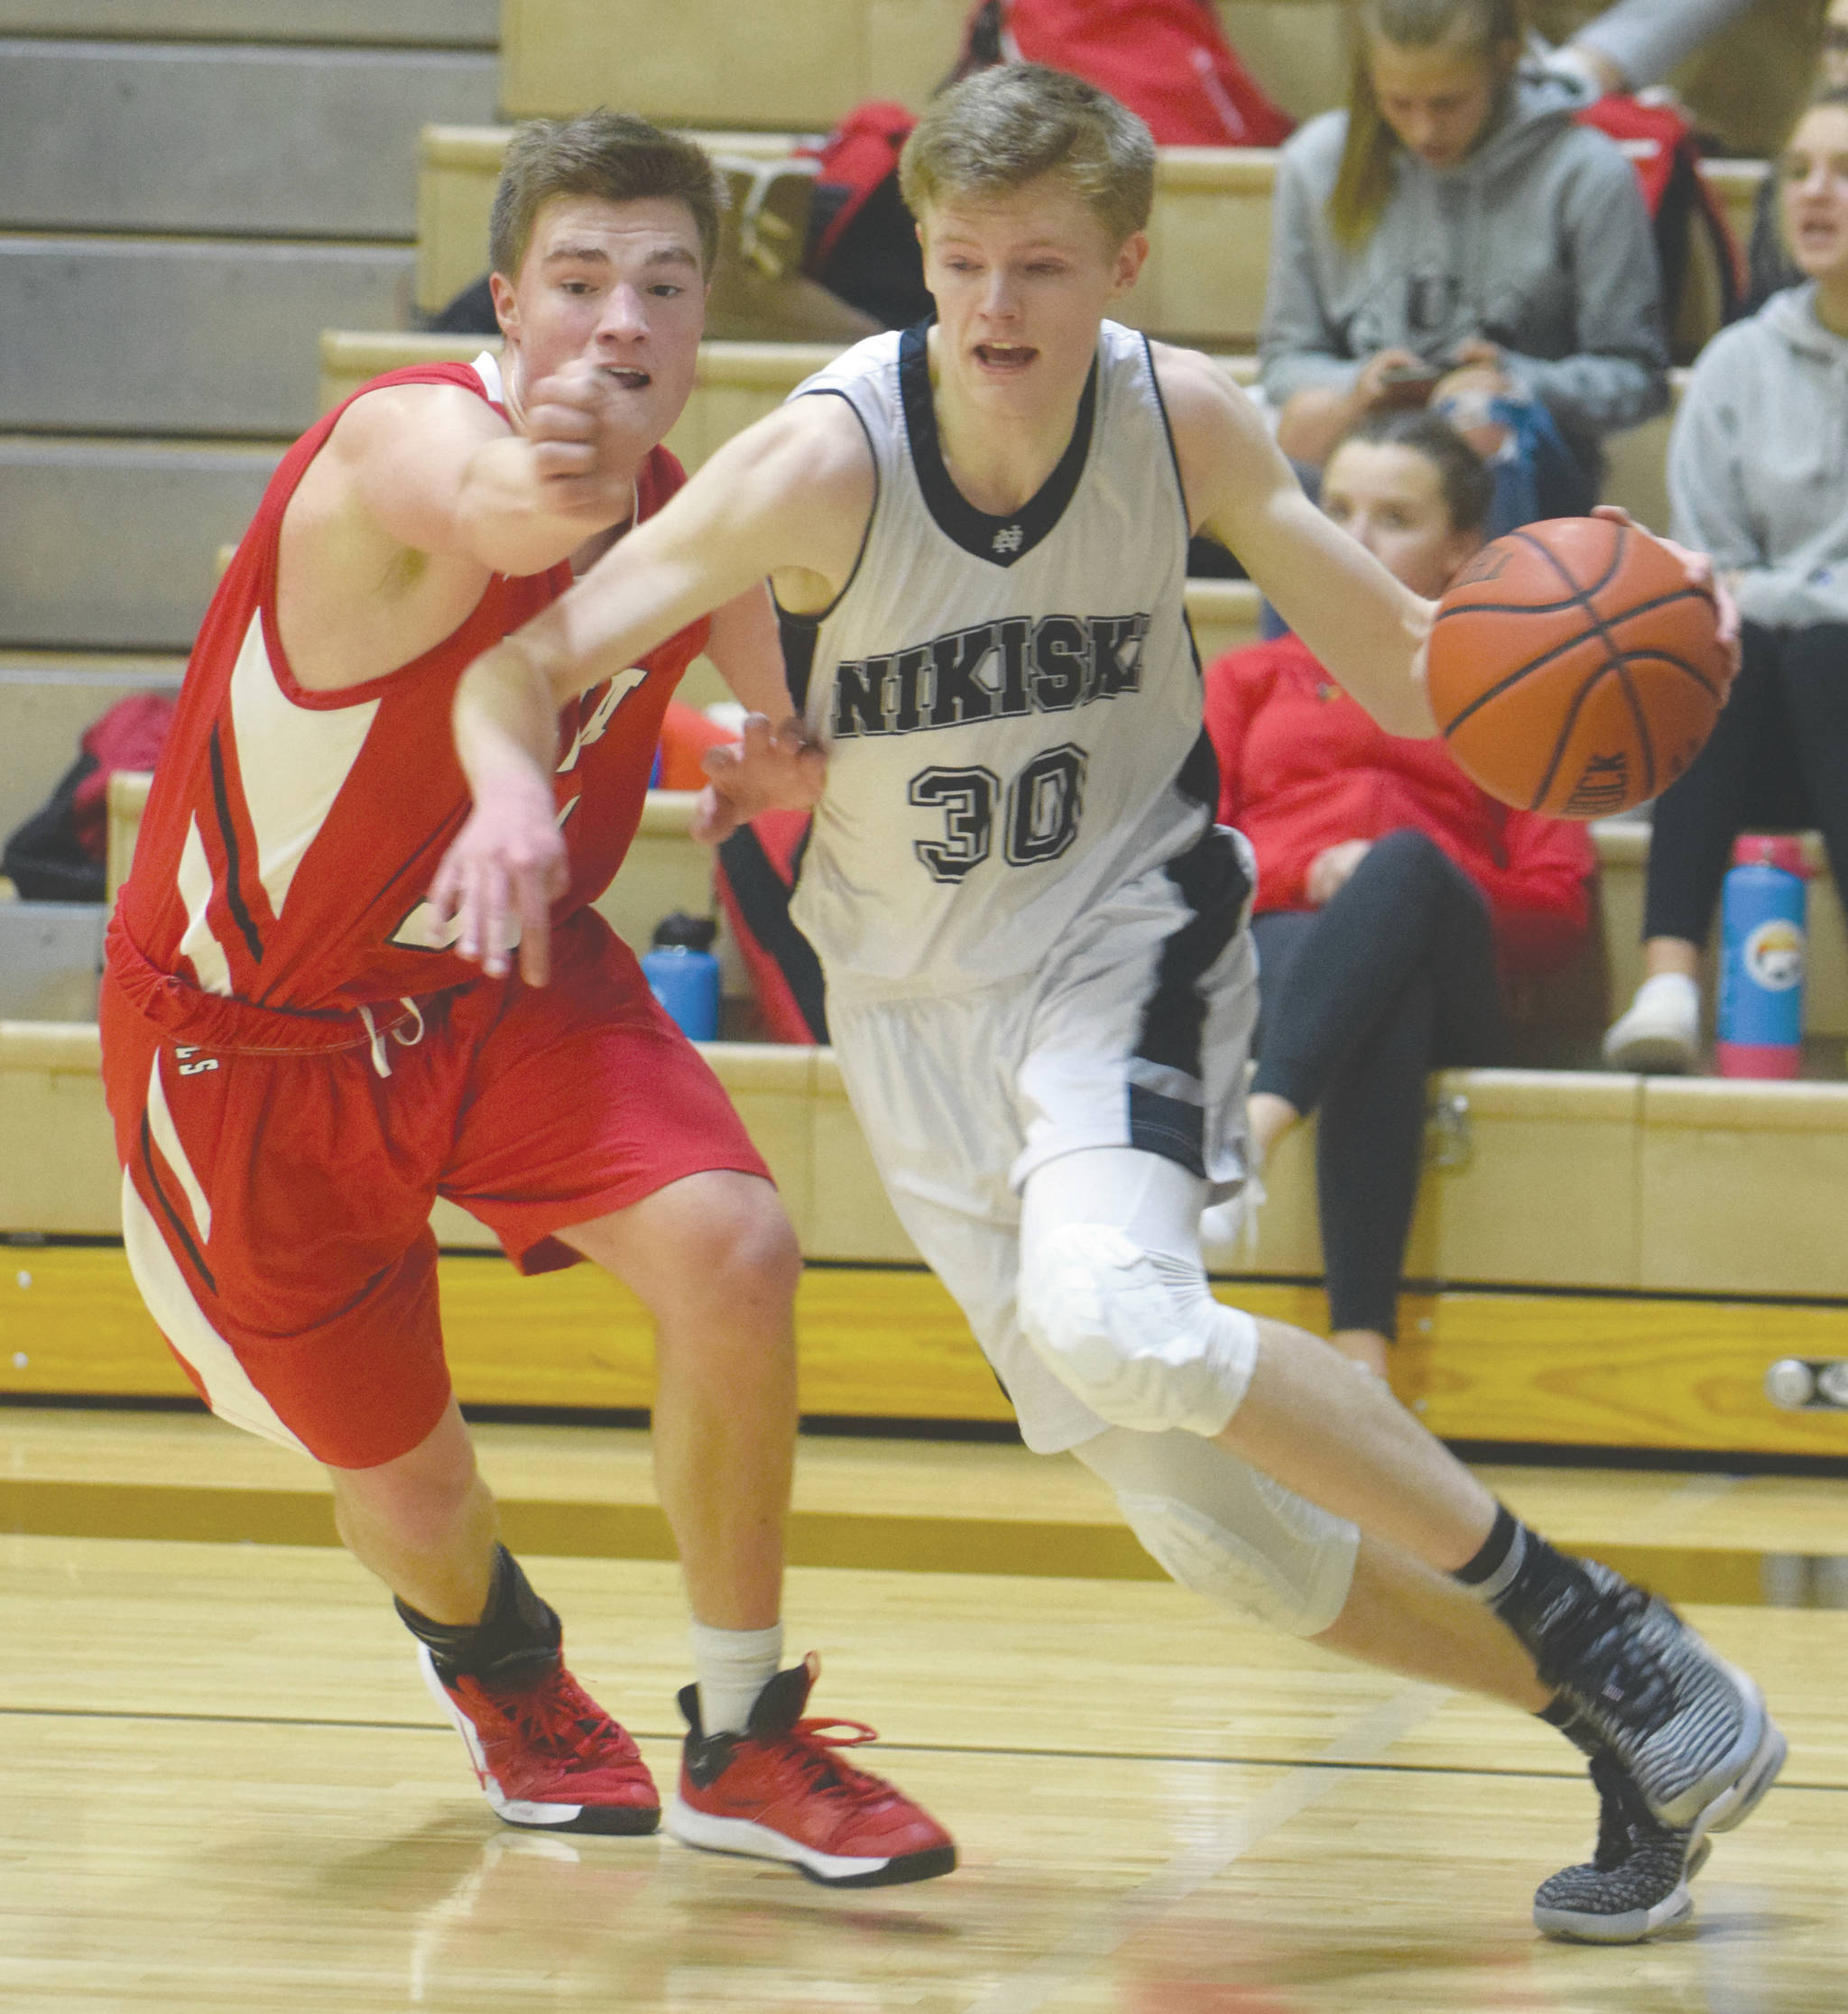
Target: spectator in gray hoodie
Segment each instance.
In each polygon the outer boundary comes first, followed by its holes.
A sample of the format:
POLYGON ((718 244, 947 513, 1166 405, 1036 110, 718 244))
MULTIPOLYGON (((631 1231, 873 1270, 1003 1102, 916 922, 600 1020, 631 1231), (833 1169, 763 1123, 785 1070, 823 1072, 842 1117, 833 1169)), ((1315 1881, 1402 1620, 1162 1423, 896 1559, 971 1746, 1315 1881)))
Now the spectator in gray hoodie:
POLYGON ((1283 149, 1277 182, 1269 288, 1260 344, 1264 393, 1280 413, 1279 443, 1299 463, 1318 467, 1335 443, 1365 415, 1388 405, 1433 402, 1501 472, 1492 527, 1590 508, 1601 473, 1600 436, 1655 414, 1667 403, 1667 361, 1657 262, 1649 218, 1633 172, 1614 143, 1572 120, 1589 95, 1582 82, 1520 65, 1523 44, 1518 0, 1362 0, 1360 42, 1348 107, 1309 122, 1283 149))
POLYGON ((1735 835, 1751 827, 1820 827, 1838 892, 1848 890, 1848 88, 1825 91, 1800 120, 1778 169, 1782 236, 1803 282, 1714 337, 1697 362, 1671 439, 1668 476, 1676 540, 1709 552, 1743 615, 1743 664, 1708 744, 1655 805, 1644 916, 1645 979, 1629 1010, 1606 1034, 1605 1058, 1621 1069, 1690 1070, 1700 1043, 1697 964, 1735 835))

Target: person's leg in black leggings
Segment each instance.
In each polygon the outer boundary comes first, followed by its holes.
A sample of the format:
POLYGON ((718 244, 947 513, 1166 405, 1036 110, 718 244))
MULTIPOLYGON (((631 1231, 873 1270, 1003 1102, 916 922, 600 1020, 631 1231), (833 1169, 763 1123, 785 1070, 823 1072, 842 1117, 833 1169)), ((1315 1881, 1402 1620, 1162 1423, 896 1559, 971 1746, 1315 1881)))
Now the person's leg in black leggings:
POLYGON ((1752 826, 1802 827, 1812 818, 1799 752, 1804 736, 1795 730, 1782 665, 1788 634, 1745 625, 1742 668, 1710 737, 1687 771, 1655 801, 1645 895, 1642 983, 1603 1040, 1604 1058, 1615 1067, 1648 1071, 1692 1069, 1698 1061, 1700 1026, 1698 966, 1736 835, 1752 826))
POLYGON ((1848 624, 1824 624, 1778 632, 1780 684, 1811 817, 1821 832, 1839 900, 1848 902, 1848 624))
POLYGON ((1337 1344, 1378 1368, 1394 1328, 1399 1278, 1416 1194, 1423 1133, 1426 1076, 1435 1063, 1491 1062, 1507 1052, 1487 901, 1467 877, 1423 834, 1400 830, 1372 845, 1346 884, 1318 913, 1263 916, 1257 922, 1262 1002, 1252 1093, 1253 1132, 1265 1149, 1298 1117, 1321 1106, 1318 1188, 1333 1327, 1337 1344))
POLYGON ((1693 955, 1705 943, 1735 836, 1751 818, 1770 815, 1769 785, 1779 771, 1793 781, 1779 662, 1778 633, 1749 624, 1744 629, 1742 666, 1708 740, 1687 770, 1655 800, 1646 885, 1643 934, 1646 953, 1661 939, 1688 946, 1693 955))

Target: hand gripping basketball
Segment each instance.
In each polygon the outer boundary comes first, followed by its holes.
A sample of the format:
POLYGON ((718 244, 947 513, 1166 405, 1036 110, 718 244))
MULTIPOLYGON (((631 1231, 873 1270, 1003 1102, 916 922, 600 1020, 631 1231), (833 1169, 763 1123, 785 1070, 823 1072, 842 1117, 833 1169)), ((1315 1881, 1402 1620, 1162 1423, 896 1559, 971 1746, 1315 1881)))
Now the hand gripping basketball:
POLYGON ((1519 808, 1583 820, 1609 816, 1656 796, 1687 768, 1711 730, 1730 685, 1735 652, 1711 582, 1690 569, 1689 558, 1619 514, 1532 523, 1491 543, 1465 568, 1440 601, 1429 645, 1428 690, 1440 731, 1458 765, 1491 795, 1519 808))

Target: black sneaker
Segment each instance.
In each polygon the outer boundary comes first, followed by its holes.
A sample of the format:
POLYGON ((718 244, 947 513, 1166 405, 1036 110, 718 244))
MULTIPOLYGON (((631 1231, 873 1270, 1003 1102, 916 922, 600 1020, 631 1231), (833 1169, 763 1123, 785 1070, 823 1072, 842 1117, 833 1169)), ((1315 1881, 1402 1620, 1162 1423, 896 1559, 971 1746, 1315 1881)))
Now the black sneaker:
POLYGON ((1612 1755, 1594 1754, 1589 1769, 1601 1800, 1599 1831, 1593 1861, 1560 1871, 1536 1891, 1533 1912, 1536 1926, 1548 1935, 1568 1940, 1611 1944, 1638 1943, 1688 1918, 1694 1904, 1687 1884, 1710 1855, 1710 1843, 1692 1827, 1677 1829, 1662 1825, 1653 1816, 1633 1782, 1612 1755))
POLYGON ((1725 1663, 1668 1605, 1594 1561, 1580 1561, 1547 1588, 1540 1611, 1518 1632, 1533 1653, 1541 1681, 1565 1694, 1624 1768, 1659 1825, 1698 1834, 1737 1825, 1765 1794, 1783 1763, 1786 1743, 1768 1715, 1758 1686, 1748 1676, 1725 1663))

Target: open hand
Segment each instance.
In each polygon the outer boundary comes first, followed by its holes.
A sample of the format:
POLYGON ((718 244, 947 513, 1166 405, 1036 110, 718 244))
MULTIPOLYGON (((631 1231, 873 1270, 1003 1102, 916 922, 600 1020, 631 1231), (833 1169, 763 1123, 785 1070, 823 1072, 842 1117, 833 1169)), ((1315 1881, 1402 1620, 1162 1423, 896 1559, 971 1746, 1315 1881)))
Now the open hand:
POLYGON ((531 780, 510 772, 504 780, 478 790, 474 810, 447 852, 431 887, 434 929, 445 932, 452 919, 460 925, 456 950, 494 977, 509 971, 509 950, 517 941, 521 975, 531 985, 543 985, 548 981, 550 906, 569 883, 567 848, 557 824, 552 791, 535 788, 531 780))
POLYGON ((690 828, 694 839, 715 845, 738 828, 768 809, 808 809, 818 802, 825 786, 826 757, 800 720, 791 717, 773 730, 767 716, 754 713, 744 716, 742 742, 709 749, 701 761, 709 781, 700 795, 690 828))

